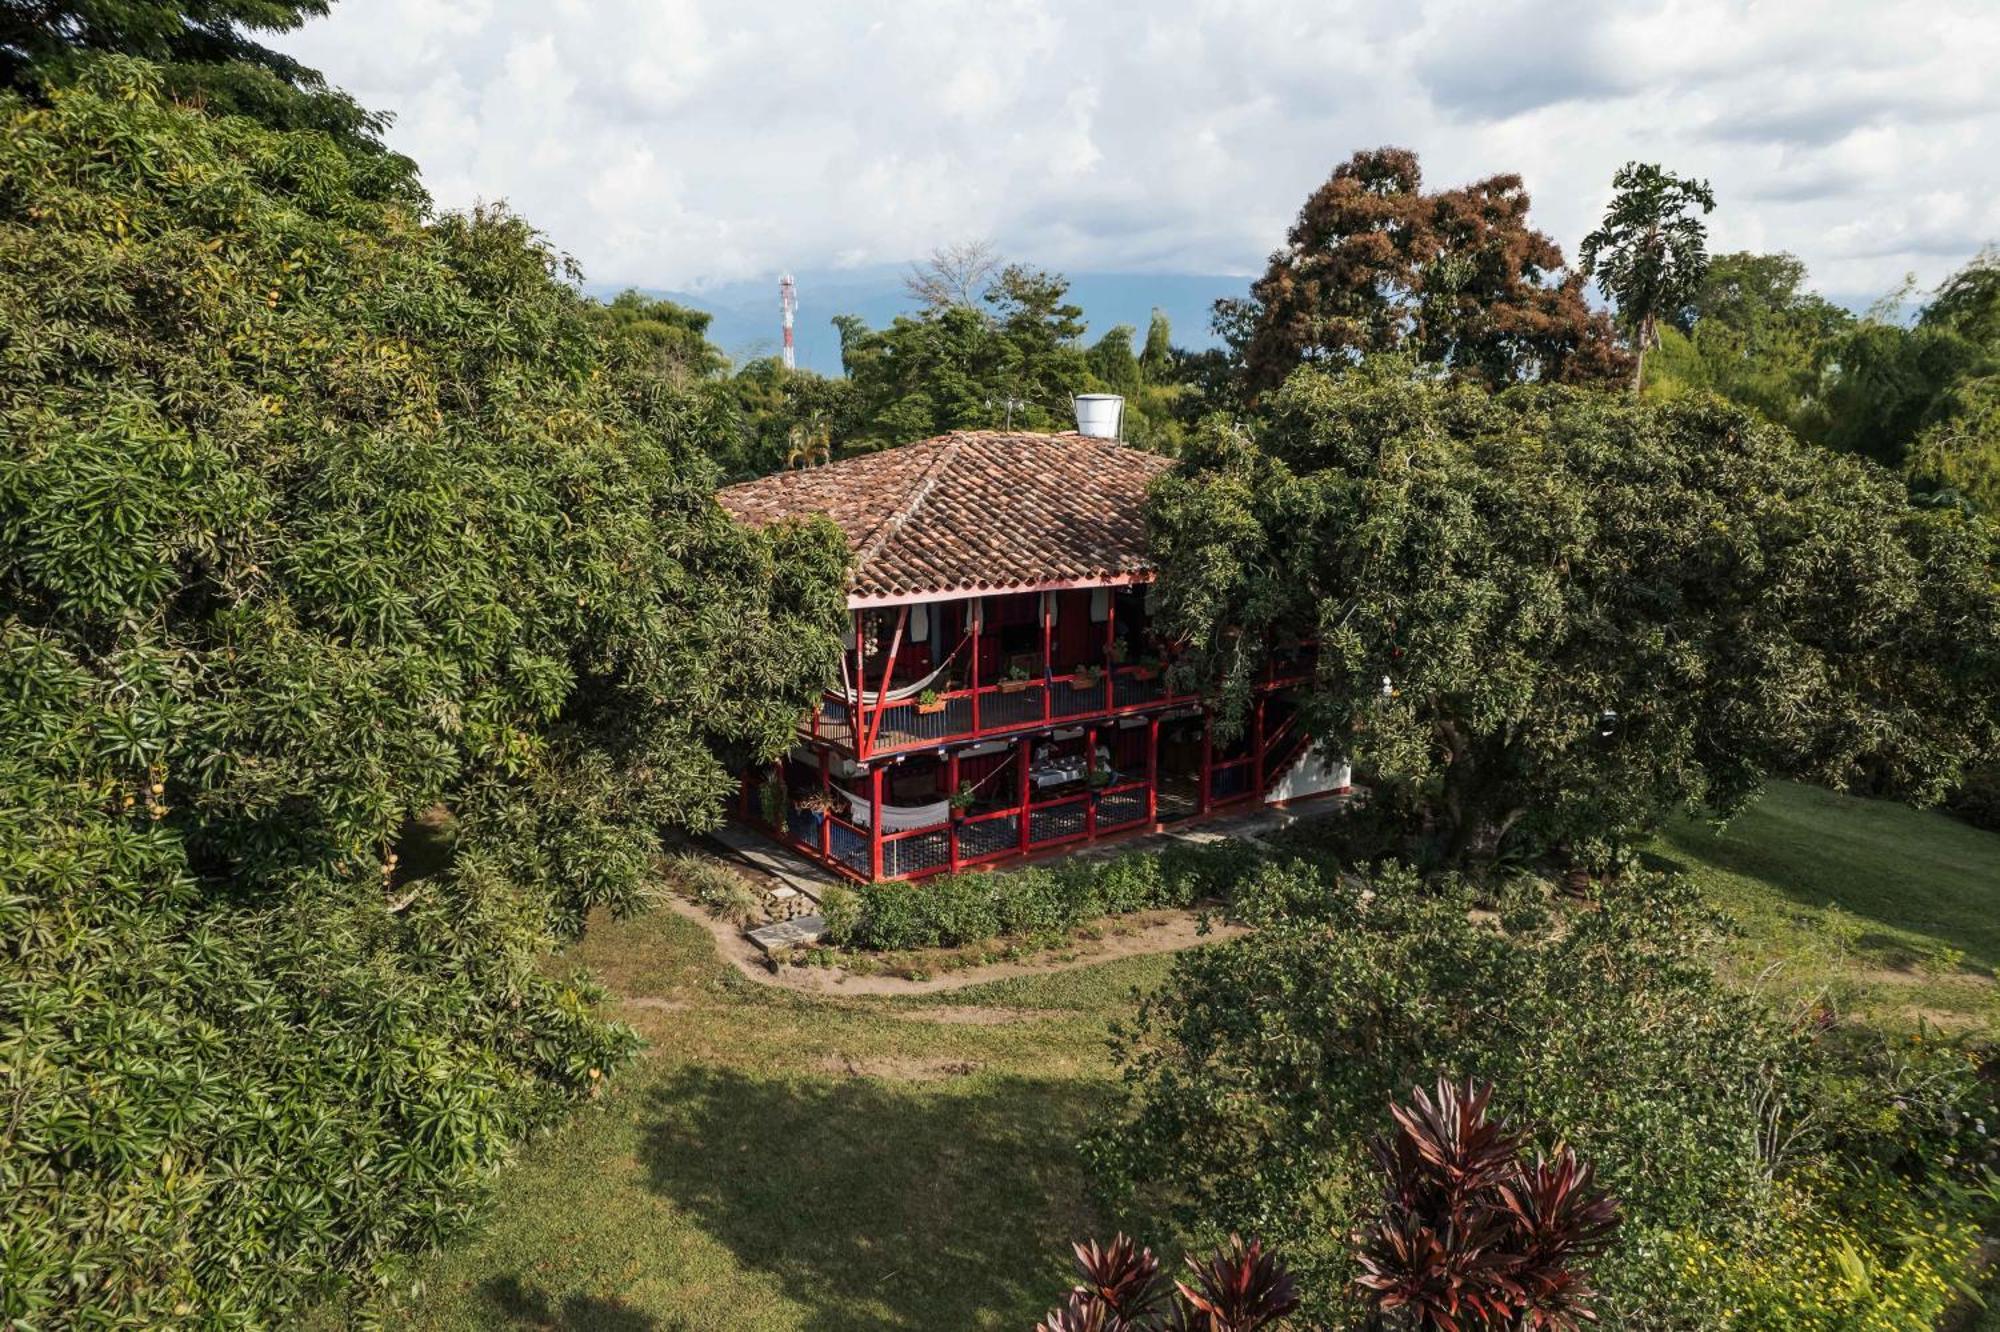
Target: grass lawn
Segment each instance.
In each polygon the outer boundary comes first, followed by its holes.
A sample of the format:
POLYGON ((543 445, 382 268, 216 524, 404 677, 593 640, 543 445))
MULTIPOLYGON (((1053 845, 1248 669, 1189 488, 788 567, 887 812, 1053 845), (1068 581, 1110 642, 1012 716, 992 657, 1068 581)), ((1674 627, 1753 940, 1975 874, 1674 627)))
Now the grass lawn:
POLYGON ((1685 869, 1745 930, 1727 963, 1743 981, 1788 995, 1824 989, 1839 1008, 1897 1026, 1913 1026, 1921 1019, 1952 1028, 2000 1025, 2000 837, 1939 814, 1788 783, 1775 783, 1761 802, 1719 834, 1706 822, 1680 821, 1654 847, 1661 862, 1685 869))
MULTIPOLYGON (((701 927, 663 909, 644 919, 598 925, 572 956, 607 982, 651 1048, 602 1098, 553 1135, 527 1145, 501 1182, 492 1222, 423 1270, 423 1289, 384 1311, 389 1325, 422 1329, 932 1329, 1029 1328, 1067 1284, 1066 1240, 1121 1227, 1164 1240, 1166 1229, 1140 1218, 1095 1215, 1075 1143, 1114 1094, 1104 1027, 1172 965, 1168 956, 1135 957, 923 998, 813 998, 750 983, 720 961, 701 927)), ((1994 1023, 2000 944, 2000 838, 1931 814, 1784 784, 1721 835, 1695 822, 1673 828, 1654 853, 1692 874, 1745 928, 1723 963, 1749 983, 1792 990, 1830 988, 1840 1002, 1888 1022, 1994 1023)))
POLYGON ((1157 983, 1171 959, 1138 956, 1067 973, 1019 978, 929 998, 818 999, 752 984, 719 961, 703 929, 663 909, 641 919, 597 925, 573 955, 626 999, 619 1013, 650 1041, 646 1056, 615 1078, 607 1094, 550 1137, 528 1144, 502 1180, 492 1221, 477 1235, 424 1268, 422 1292, 385 1311, 389 1325, 418 1328, 698 1329, 1029 1328, 1068 1285, 1067 1239, 1120 1224, 1094 1214, 1075 1145, 1113 1089, 1104 1043, 1106 1019, 1130 1007, 1132 988, 1157 983))

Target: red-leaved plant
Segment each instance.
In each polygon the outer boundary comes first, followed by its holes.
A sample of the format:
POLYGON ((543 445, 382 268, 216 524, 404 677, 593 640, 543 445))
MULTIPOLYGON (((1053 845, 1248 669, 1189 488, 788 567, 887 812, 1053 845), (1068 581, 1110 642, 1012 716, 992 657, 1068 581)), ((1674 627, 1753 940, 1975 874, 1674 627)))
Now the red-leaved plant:
POLYGON ((1397 1131, 1371 1145, 1386 1180, 1381 1213, 1360 1238, 1358 1287, 1385 1317, 1404 1325, 1447 1332, 1523 1328, 1562 1332, 1596 1320, 1587 1303, 1592 1295, 1577 1265, 1604 1250, 1619 1222, 1616 1203, 1593 1184, 1591 1168, 1564 1145, 1552 1158, 1526 1158, 1521 1135, 1487 1113, 1492 1088, 1469 1081, 1457 1086, 1440 1078, 1434 1098, 1415 1088, 1409 1106, 1390 1105, 1397 1131))
POLYGON ((1162 1282, 1157 1258, 1121 1233, 1106 1247, 1090 1242, 1073 1245, 1081 1281, 1062 1304, 1037 1325, 1036 1332, 1252 1332, 1273 1326, 1299 1306, 1295 1284, 1280 1262, 1254 1241, 1246 1244, 1236 1235, 1207 1258, 1186 1260, 1193 1281, 1162 1282))

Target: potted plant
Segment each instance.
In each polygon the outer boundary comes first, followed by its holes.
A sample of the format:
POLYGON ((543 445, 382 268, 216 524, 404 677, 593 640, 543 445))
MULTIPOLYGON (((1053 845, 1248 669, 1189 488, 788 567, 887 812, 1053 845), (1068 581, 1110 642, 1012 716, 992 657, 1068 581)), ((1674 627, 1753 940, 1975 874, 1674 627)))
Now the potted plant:
POLYGON ((1161 664, 1158 658, 1149 654, 1142 657, 1128 669, 1132 677, 1142 681, 1149 681, 1158 677, 1161 669, 1161 664))
POLYGON ((1071 675, 1072 685, 1079 689, 1090 689, 1101 683, 1102 677, 1098 667, 1093 664, 1087 664, 1077 668, 1071 675))
POLYGON ((971 781, 962 781, 959 786, 949 797, 950 811, 954 819, 962 819, 975 803, 977 794, 971 781))
POLYGON ((1111 662, 1115 665, 1124 665, 1130 655, 1130 650, 1125 638, 1113 639, 1109 652, 1111 662))
POLYGON ((763 784, 760 793, 760 810, 767 825, 774 828, 784 827, 787 804, 786 788, 782 782, 773 781, 763 784))
POLYGON ((915 709, 918 714, 927 715, 939 713, 946 707, 945 701, 934 688, 926 688, 917 695, 915 709))
POLYGON ((839 808, 836 797, 827 791, 814 790, 800 797, 795 803, 795 807, 803 811, 823 815, 837 812, 839 808))
POLYGON ((1013 693, 1020 692, 1032 686, 1033 682, 1025 666, 1017 662, 1009 666, 998 686, 1002 693, 1013 693))
POLYGON ((1110 784, 1113 774, 1110 770, 1101 767, 1090 770, 1087 775, 1087 785, 1092 789, 1100 788, 1110 784))

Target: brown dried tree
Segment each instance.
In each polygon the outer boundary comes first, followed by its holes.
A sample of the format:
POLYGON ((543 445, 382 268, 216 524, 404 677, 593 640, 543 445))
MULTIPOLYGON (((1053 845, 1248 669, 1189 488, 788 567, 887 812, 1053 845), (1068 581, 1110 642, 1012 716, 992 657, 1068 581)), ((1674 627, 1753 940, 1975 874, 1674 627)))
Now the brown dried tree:
POLYGON ((1425 193, 1416 154, 1403 148, 1358 152, 1306 201, 1283 249, 1276 252, 1247 302, 1219 302, 1217 323, 1238 343, 1251 396, 1276 387, 1303 362, 1338 363, 1382 352, 1400 352, 1495 388, 1528 380, 1614 385, 1630 377, 1631 365, 1608 316, 1584 301, 1584 277, 1568 269, 1559 245, 1527 224, 1529 198, 1518 175, 1502 174, 1455 189, 1425 193))

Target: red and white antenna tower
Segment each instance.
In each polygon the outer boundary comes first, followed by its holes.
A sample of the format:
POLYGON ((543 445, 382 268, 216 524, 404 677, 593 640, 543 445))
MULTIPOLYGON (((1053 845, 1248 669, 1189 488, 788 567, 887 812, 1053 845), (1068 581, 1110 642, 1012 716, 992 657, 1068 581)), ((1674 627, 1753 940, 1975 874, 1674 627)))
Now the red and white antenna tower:
POLYGON ((795 357, 793 327, 797 304, 795 279, 788 273, 781 277, 780 287, 783 337, 782 359, 784 367, 789 370, 795 368, 795 357))

